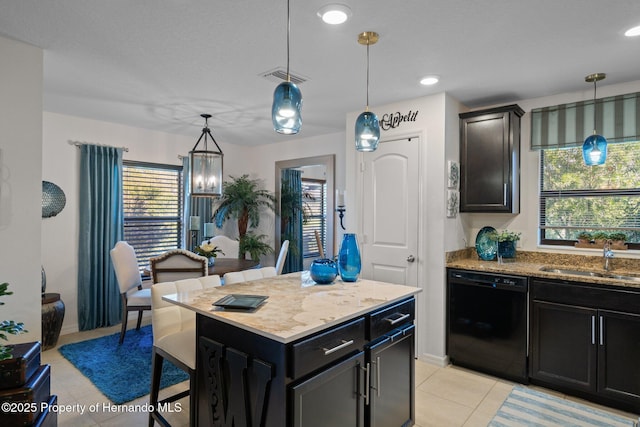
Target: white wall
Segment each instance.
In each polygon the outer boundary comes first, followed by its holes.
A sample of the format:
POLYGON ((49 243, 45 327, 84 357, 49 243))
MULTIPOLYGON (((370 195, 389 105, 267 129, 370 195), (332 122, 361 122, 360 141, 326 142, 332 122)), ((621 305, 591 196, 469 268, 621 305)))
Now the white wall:
POLYGON ((11 343, 38 341, 41 339, 41 280, 40 275, 41 253, 40 243, 41 227, 41 175, 42 105, 43 51, 38 48, 0 37, 0 56, 2 63, 0 67, 0 173, 0 283, 9 282, 9 290, 15 294, 0 298, 5 305, 0 306, 0 320, 13 320, 24 323, 29 333, 17 336, 8 336, 11 343))
MULTIPOLYGON (((42 180, 50 181, 61 187, 65 193, 67 201, 64 210, 55 217, 42 219, 42 263, 47 273, 47 292, 60 293, 66 307, 62 334, 78 331, 77 306, 77 259, 78 237, 78 196, 79 184, 78 180, 79 150, 68 141, 75 141, 123 147, 127 147, 129 151, 123 154, 123 159, 148 162, 181 165, 178 155, 186 155, 192 148, 200 133, 200 127, 194 127, 194 135, 182 136, 71 116, 45 112, 43 116, 42 160, 42 180)), ((245 163, 247 148, 226 144, 222 141, 218 141, 225 155, 224 161, 225 175, 242 173, 247 170, 245 163)), ((38 187, 38 203, 40 204, 40 188, 38 187)))

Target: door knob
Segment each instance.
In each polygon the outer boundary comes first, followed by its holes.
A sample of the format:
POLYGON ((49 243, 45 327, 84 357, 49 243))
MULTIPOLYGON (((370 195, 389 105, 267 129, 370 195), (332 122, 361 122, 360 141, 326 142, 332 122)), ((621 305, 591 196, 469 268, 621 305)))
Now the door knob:
POLYGON ((406 262, 413 263, 415 261, 415 257, 413 255, 409 255, 406 260, 408 261, 406 262))

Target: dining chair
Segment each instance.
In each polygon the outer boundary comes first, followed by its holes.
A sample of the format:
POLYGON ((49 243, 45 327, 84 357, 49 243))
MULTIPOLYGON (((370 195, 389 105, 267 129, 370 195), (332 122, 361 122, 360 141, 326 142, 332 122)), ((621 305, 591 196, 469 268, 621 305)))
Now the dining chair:
POLYGON ((175 249, 150 259, 150 266, 153 283, 169 282, 189 278, 194 278, 208 275, 208 259, 204 257, 183 249, 175 249))
POLYGON ((207 276, 153 284, 151 288, 153 344, 152 355, 150 402, 149 425, 151 427, 157 422, 162 425, 170 425, 158 409, 189 395, 189 426, 195 427, 196 423, 196 378, 195 374, 196 364, 196 349, 195 312, 163 300, 162 297, 169 294, 178 294, 222 285, 219 275, 207 276), (189 374, 189 388, 183 391, 167 397, 159 401, 159 393, 164 359, 189 374))
POLYGON ((239 258, 239 241, 235 240, 223 235, 219 235, 208 239, 212 244, 222 250, 223 253, 219 253, 217 257, 228 258, 239 258))
POLYGON ((138 311, 138 316, 136 330, 140 329, 143 311, 147 310, 151 310, 151 297, 150 290, 142 287, 141 275, 138 267, 137 258, 134 248, 124 241, 119 241, 110 251, 110 256, 116 276, 120 292, 122 304, 122 324, 119 341, 121 345, 126 335, 128 315, 130 311, 138 311))
POLYGON ((276 270, 276 274, 278 275, 282 274, 282 273, 284 266, 284 262, 285 262, 288 251, 289 245, 289 240, 285 240, 282 244, 276 264, 275 268, 276 270))
POLYGON ((226 273, 223 278, 225 285, 242 282, 277 276, 276 267, 263 267, 261 268, 257 268, 233 272, 226 273))

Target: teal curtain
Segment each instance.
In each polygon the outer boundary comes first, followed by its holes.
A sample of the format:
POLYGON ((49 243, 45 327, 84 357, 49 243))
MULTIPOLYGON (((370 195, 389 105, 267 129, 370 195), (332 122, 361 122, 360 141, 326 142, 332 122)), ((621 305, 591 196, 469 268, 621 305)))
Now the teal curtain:
POLYGON ((204 238, 204 223, 212 223, 213 210, 212 209, 212 199, 209 197, 195 197, 191 196, 190 181, 189 177, 190 173, 190 159, 188 155, 182 158, 183 163, 184 203, 184 216, 183 220, 184 228, 184 235, 185 249, 192 250, 194 246, 199 245, 204 238), (200 230, 192 234, 189 229, 191 216, 198 216, 200 219, 200 230))
POLYGON ((110 251, 118 241, 123 239, 124 230, 122 192, 122 148, 109 147, 85 144, 80 146, 80 170, 78 272, 78 321, 80 330, 86 330, 118 324, 121 320, 121 306, 120 293, 114 270, 110 258, 110 251))
POLYGON ((281 194, 281 228, 282 232, 281 241, 288 240, 290 241, 288 254, 283 269, 283 274, 293 272, 302 271, 303 267, 302 224, 303 226, 302 205, 302 188, 301 171, 293 169, 284 169, 281 173, 281 179, 282 185, 281 194), (286 200, 285 205, 282 204, 286 200))

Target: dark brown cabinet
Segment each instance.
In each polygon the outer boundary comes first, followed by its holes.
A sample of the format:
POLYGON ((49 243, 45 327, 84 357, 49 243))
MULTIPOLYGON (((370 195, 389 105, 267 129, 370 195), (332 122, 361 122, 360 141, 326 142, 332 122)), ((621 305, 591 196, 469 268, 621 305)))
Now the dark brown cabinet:
POLYGON ((640 411, 640 365, 637 358, 640 353, 640 292, 631 289, 605 288, 582 283, 533 280, 531 287, 531 323, 530 376, 533 382, 563 391, 573 392, 606 404, 635 412, 640 411))
POLYGON ((516 104, 502 107, 460 114, 460 212, 469 212, 520 213, 520 119, 525 112, 516 104))

